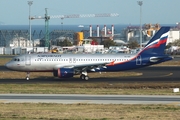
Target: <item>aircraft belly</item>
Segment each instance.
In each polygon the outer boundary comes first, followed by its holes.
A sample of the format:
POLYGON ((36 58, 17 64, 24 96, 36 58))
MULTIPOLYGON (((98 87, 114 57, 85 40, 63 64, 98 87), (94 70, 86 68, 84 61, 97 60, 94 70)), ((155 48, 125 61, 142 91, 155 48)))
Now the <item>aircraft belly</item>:
POLYGON ((52 71, 54 69, 52 68, 43 66, 43 67, 38 68, 34 68, 35 71, 52 71))
POLYGON ((39 64, 41 65, 35 65, 27 66, 25 67, 26 71, 38 71, 40 72, 43 71, 41 72, 46 71, 53 71, 53 67, 49 65, 45 65, 39 64))

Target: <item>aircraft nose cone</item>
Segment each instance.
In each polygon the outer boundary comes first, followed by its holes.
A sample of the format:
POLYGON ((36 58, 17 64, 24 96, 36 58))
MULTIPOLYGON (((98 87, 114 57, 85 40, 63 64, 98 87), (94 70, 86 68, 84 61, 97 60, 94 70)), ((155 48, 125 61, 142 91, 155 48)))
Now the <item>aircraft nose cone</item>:
POLYGON ((10 64, 8 62, 7 64, 6 62, 5 67, 9 69, 10 68, 10 64))

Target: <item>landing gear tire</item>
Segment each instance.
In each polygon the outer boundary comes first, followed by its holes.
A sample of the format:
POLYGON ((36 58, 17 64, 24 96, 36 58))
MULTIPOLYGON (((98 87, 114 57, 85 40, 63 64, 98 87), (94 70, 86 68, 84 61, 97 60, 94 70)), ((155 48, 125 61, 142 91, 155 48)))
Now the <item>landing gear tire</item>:
POLYGON ((29 79, 29 77, 26 77, 27 82, 29 79))
POLYGON ((89 76, 85 76, 84 80, 87 80, 85 81, 89 80, 89 76))
POLYGON ((83 74, 81 74, 80 77, 81 80, 84 80, 85 79, 85 75, 83 74))
POLYGON ((81 74, 80 77, 80 79, 85 80, 89 80, 89 76, 87 75, 81 74))

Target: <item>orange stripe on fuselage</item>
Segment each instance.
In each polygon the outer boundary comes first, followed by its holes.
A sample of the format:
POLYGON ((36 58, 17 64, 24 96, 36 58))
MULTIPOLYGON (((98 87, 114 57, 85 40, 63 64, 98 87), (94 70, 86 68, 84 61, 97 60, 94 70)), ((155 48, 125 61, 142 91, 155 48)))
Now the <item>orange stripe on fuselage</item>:
POLYGON ((117 62, 116 64, 115 61, 112 61, 111 63, 108 64, 106 64, 107 66, 114 66, 114 65, 123 64, 129 62, 135 59, 139 54, 137 56, 135 56, 129 60, 126 61, 123 61, 123 62, 117 62), (113 63, 113 64, 112 64, 113 63))

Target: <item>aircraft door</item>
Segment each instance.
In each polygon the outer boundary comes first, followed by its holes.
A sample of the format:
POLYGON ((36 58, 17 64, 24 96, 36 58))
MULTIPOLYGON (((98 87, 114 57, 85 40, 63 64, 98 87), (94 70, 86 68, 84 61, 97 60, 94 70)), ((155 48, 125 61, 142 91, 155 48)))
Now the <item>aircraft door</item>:
POLYGON ((136 61, 136 65, 141 65, 142 61, 140 54, 138 57, 137 55, 136 61))
POLYGON ((26 66, 31 65, 31 56, 25 56, 25 64, 28 65, 26 66))
POLYGON ((69 63, 72 63, 72 58, 69 58, 69 63))
POLYGON ((73 58, 73 63, 76 63, 76 58, 73 58))
POLYGON ((76 58, 69 58, 69 63, 76 63, 76 58))

